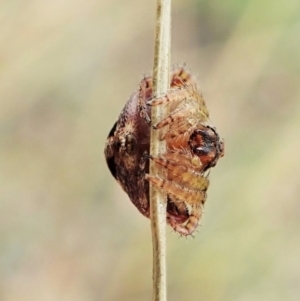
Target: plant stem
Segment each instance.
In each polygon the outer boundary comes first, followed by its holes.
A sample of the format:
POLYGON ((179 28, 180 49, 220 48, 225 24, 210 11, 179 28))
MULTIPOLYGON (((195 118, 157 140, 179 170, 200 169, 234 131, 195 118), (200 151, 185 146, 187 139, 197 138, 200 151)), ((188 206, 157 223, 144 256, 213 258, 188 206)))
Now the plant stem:
MULTIPOLYGON (((166 228, 166 202, 156 188, 150 185, 150 208, 153 251, 153 301, 166 301, 166 228)), ((157 0, 156 34, 155 41, 154 64, 153 73, 154 95, 160 95, 167 92, 169 85, 169 77, 171 30, 171 0, 157 0)), ((150 154, 155 157, 166 151, 165 143, 158 138, 161 131, 151 129, 150 154)), ((155 124, 167 115, 167 108, 164 106, 152 107, 151 119, 153 124, 155 124)), ((156 166, 150 160, 150 174, 155 175, 160 174, 156 166)))

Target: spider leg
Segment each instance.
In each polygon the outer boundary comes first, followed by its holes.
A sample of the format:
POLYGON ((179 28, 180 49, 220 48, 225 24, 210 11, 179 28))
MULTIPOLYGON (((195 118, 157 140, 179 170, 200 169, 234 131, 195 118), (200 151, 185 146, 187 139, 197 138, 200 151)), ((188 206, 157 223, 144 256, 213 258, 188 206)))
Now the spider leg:
POLYGON ((150 156, 150 160, 151 159, 157 164, 167 169, 168 171, 168 179, 171 179, 175 181, 178 180, 186 187, 190 189, 202 191, 206 191, 209 185, 209 181, 207 177, 204 177, 202 172, 196 170, 175 162, 167 159, 163 157, 156 157, 150 156))
POLYGON ((175 128, 175 126, 168 129, 168 130, 161 138, 162 140, 175 139, 179 139, 180 136, 185 135, 183 136, 188 136, 193 132, 196 127, 197 126, 190 123, 190 122, 186 120, 178 121, 175 128))
POLYGON ((186 71, 185 66, 179 66, 174 70, 173 77, 171 82, 171 86, 178 86, 176 87, 182 86, 189 82, 195 82, 195 79, 193 79, 190 73, 186 71))
POLYGON ((185 222, 178 224, 179 223, 174 223, 173 226, 170 222, 170 224, 176 232, 177 232, 185 236, 192 235, 192 234, 196 229, 198 227, 199 221, 202 215, 200 210, 198 215, 200 216, 191 215, 185 222))
POLYGON ((188 204, 188 203, 178 199, 178 198, 168 196, 168 204, 167 209, 172 204, 182 212, 185 212, 185 218, 181 215, 179 219, 175 213, 171 210, 167 210, 167 216, 168 222, 174 230, 184 236, 192 235, 198 226, 202 216, 203 210, 203 205, 199 203, 192 204, 188 204))
POLYGON ((189 98, 183 98, 177 108, 169 114, 169 115, 153 126, 155 129, 159 129, 164 127, 168 125, 172 126, 175 123, 177 127, 177 124, 182 122, 185 121, 186 128, 190 127, 193 124, 195 124, 200 121, 201 122, 206 122, 208 119, 207 111, 205 109, 206 107, 200 104, 195 101, 195 105, 191 105, 192 100, 189 98))
POLYGON ((153 126, 155 130, 156 129, 159 129, 171 124, 175 123, 173 122, 178 122, 186 118, 185 111, 186 111, 184 107, 180 107, 174 111, 166 117, 164 118, 159 122, 153 126))
POLYGON ((202 190, 193 190, 179 185, 172 181, 166 180, 161 178, 157 176, 153 176, 148 174, 145 174, 145 179, 152 183, 155 186, 159 188, 168 194, 172 195, 179 198, 179 199, 184 200, 185 203, 194 204, 199 202, 204 203, 206 199, 206 192, 202 190))
POLYGON ((148 124, 151 124, 151 119, 149 115, 149 109, 146 104, 146 101, 152 97, 152 91, 153 85, 152 78, 148 77, 145 77, 141 82, 139 86, 138 99, 138 109, 140 113, 140 116, 145 119, 148 124))
POLYGON ((193 94, 193 89, 192 91, 193 86, 187 85, 185 85, 178 88, 174 89, 173 89, 167 93, 147 101, 146 104, 149 106, 155 106, 163 104, 171 103, 172 102, 181 101, 187 98, 190 98, 193 94))
POLYGON ((151 119, 147 111, 147 108, 144 106, 140 104, 138 105, 138 109, 140 112, 140 117, 142 117, 150 126, 151 124, 151 119))

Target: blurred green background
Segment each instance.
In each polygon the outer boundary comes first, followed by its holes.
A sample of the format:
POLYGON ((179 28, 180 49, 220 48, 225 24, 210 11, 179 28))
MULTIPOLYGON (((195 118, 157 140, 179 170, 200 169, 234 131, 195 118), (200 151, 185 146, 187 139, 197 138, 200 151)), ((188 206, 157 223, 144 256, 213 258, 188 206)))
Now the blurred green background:
MULTIPOLYGON (((103 153, 105 139, 130 94, 135 91, 142 76, 151 72, 153 59, 154 24, 156 1, 124 0, 51 0, 1 0, 0 5, 0 134, 0 301, 44 301, 85 300, 122 301, 151 300, 152 249, 149 220, 141 216, 108 172, 103 153)), ((226 155, 211 172, 211 182, 203 224, 195 239, 185 239, 168 229, 168 300, 251 301, 300 300, 300 159, 300 0, 261 1, 215 0, 173 0, 172 59, 173 64, 185 62, 197 76, 209 108, 212 121, 226 141, 226 155)))

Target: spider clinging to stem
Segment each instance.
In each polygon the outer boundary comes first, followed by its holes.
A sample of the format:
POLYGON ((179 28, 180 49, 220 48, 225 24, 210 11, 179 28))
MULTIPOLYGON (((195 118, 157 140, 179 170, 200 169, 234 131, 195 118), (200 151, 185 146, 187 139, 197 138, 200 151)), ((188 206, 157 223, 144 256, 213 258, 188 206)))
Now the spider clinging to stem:
POLYGON ((141 81, 138 91, 131 96, 124 108, 118 120, 112 129, 107 139, 105 150, 105 154, 109 169, 128 195, 131 200, 143 215, 149 217, 149 181, 167 194, 167 221, 175 231, 183 235, 191 235, 196 229, 201 218, 204 204, 207 196, 206 192, 209 185, 208 174, 211 167, 215 166, 219 158, 224 155, 224 144, 214 127, 210 124, 208 110, 193 76, 183 68, 179 68, 171 74, 170 91, 153 99, 152 90, 152 77, 146 77, 141 81), (167 151, 156 157, 148 156, 150 145, 150 119, 151 107, 166 104, 170 106, 170 114, 153 126, 157 131, 168 126, 167 131, 159 138, 166 141, 167 151), (149 167, 148 158, 153 161, 161 168, 166 170, 166 178, 162 178, 156 175, 148 175, 149 167))

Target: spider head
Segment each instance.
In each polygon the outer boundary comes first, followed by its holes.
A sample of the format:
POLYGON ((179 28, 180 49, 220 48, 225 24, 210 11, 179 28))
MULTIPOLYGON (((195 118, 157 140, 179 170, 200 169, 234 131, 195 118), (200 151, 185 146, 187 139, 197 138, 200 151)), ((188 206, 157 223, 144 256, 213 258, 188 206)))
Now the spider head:
POLYGON ((203 171, 204 171, 216 165, 217 162, 220 157, 224 156, 224 143, 223 139, 221 139, 216 131, 216 129, 208 125, 202 125, 194 131, 190 137, 189 144, 192 154, 198 156, 200 160, 203 165, 203 171))

